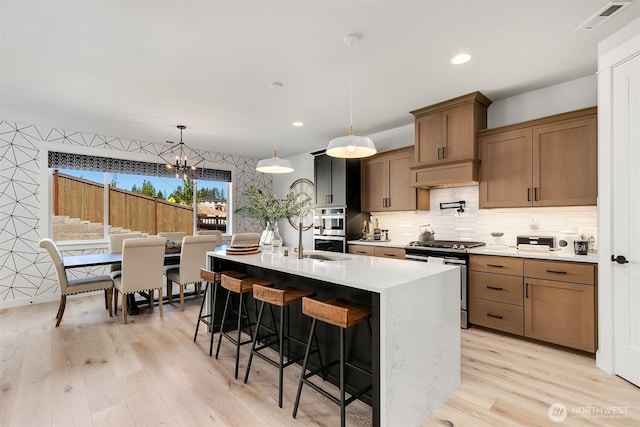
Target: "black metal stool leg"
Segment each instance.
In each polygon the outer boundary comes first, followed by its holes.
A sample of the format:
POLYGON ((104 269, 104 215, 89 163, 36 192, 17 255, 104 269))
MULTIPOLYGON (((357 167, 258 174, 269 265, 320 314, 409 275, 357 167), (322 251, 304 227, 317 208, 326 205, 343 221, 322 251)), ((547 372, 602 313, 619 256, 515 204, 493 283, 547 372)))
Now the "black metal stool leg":
POLYGON ((258 340, 258 336, 263 315, 265 302, 263 301, 260 306, 259 312, 257 320, 256 329, 253 339, 253 341, 247 365, 247 369, 245 374, 244 383, 247 384, 249 375, 253 357, 253 354, 258 340))
POLYGON ((341 427, 345 427, 345 417, 346 413, 345 396, 345 328, 339 328, 340 338, 340 367, 340 377, 339 381, 340 393, 340 405, 341 423, 341 427))
MULTIPOLYGON (((280 305, 280 317, 279 321, 280 329, 280 336, 278 337, 279 345, 279 398, 278 402, 280 408, 282 408, 283 392, 283 368, 284 370, 283 361, 283 353, 284 331, 284 307, 280 305)), ((289 340, 287 340, 287 344, 289 344, 289 340)))
POLYGON ((223 335, 223 329, 225 324, 228 305, 229 305, 230 296, 231 292, 227 290, 227 296, 223 313, 220 329, 219 339, 215 356, 216 359, 218 359, 219 353, 220 348, 223 335))
POLYGON ((293 412, 293 418, 296 418, 300 398, 303 384, 308 362, 311 345, 312 339, 315 335, 315 331, 317 319, 313 318, 312 322, 308 341, 306 349, 299 382, 293 412))
MULTIPOLYGON (((238 378, 239 362, 240 350, 241 336, 242 314, 243 307, 246 313, 246 308, 243 303, 243 295, 241 292, 239 295, 238 317, 237 328, 237 334, 236 353, 235 368, 235 372, 234 376, 236 380, 238 378)), ((249 325, 250 332, 251 334, 251 328, 249 325)), ((248 314, 247 319, 248 321, 248 314)))
POLYGON ((213 355, 212 354, 215 330, 215 310, 217 302, 218 284, 216 283, 212 283, 207 286, 213 286, 212 293, 213 291, 213 296, 211 308, 211 315, 210 326, 211 332, 210 343, 209 356, 213 355))
POLYGON ((199 326, 203 318, 202 315, 203 310, 207 295, 210 285, 207 281, 207 284, 205 288, 205 290, 203 294, 203 298, 199 312, 198 318, 194 335, 194 337, 193 341, 196 342, 199 328, 199 326))

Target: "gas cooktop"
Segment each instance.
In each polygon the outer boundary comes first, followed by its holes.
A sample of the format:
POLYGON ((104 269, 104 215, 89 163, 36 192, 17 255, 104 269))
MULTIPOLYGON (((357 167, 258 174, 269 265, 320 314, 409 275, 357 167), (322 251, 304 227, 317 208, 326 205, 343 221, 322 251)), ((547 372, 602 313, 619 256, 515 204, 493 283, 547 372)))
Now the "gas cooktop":
POLYGON ((460 250, 464 250, 476 247, 483 246, 487 243, 482 242, 464 241, 442 240, 435 240, 431 241, 422 242, 418 241, 414 241, 409 243, 408 247, 418 249, 439 249, 460 250))

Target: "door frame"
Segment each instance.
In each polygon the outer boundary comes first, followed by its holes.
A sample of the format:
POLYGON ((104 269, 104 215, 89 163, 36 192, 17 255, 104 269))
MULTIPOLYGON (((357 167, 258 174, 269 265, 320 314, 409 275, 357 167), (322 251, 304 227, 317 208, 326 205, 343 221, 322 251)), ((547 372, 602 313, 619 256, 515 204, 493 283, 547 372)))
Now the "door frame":
POLYGON ((612 253, 612 241, 611 243, 613 176, 612 164, 613 108, 612 87, 613 67, 638 54, 640 43, 640 19, 636 19, 613 35, 599 44, 598 73, 598 228, 598 348, 596 354, 596 366, 610 374, 615 374, 615 359, 614 288, 613 284, 614 272, 610 258, 612 253))

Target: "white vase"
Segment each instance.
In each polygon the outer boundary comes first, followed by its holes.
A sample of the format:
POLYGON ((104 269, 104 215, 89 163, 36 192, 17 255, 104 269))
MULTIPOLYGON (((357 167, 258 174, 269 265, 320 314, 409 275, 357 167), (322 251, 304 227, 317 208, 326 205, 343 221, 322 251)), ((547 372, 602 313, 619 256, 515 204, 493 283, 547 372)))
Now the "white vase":
POLYGON ((492 245, 495 246, 505 246, 504 241, 504 236, 492 236, 492 245))

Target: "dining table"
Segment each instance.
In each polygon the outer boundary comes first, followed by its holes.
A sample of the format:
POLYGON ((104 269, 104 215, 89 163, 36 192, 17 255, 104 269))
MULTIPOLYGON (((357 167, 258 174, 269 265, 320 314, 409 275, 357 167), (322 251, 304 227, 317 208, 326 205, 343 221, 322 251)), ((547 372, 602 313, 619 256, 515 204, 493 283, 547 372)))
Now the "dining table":
MULTIPOLYGON (((100 254, 93 254, 69 256, 63 257, 63 265, 65 269, 89 267, 116 264, 122 262, 122 253, 104 253, 100 254)), ((165 264, 173 264, 180 259, 180 252, 167 252, 165 255, 165 264)))

